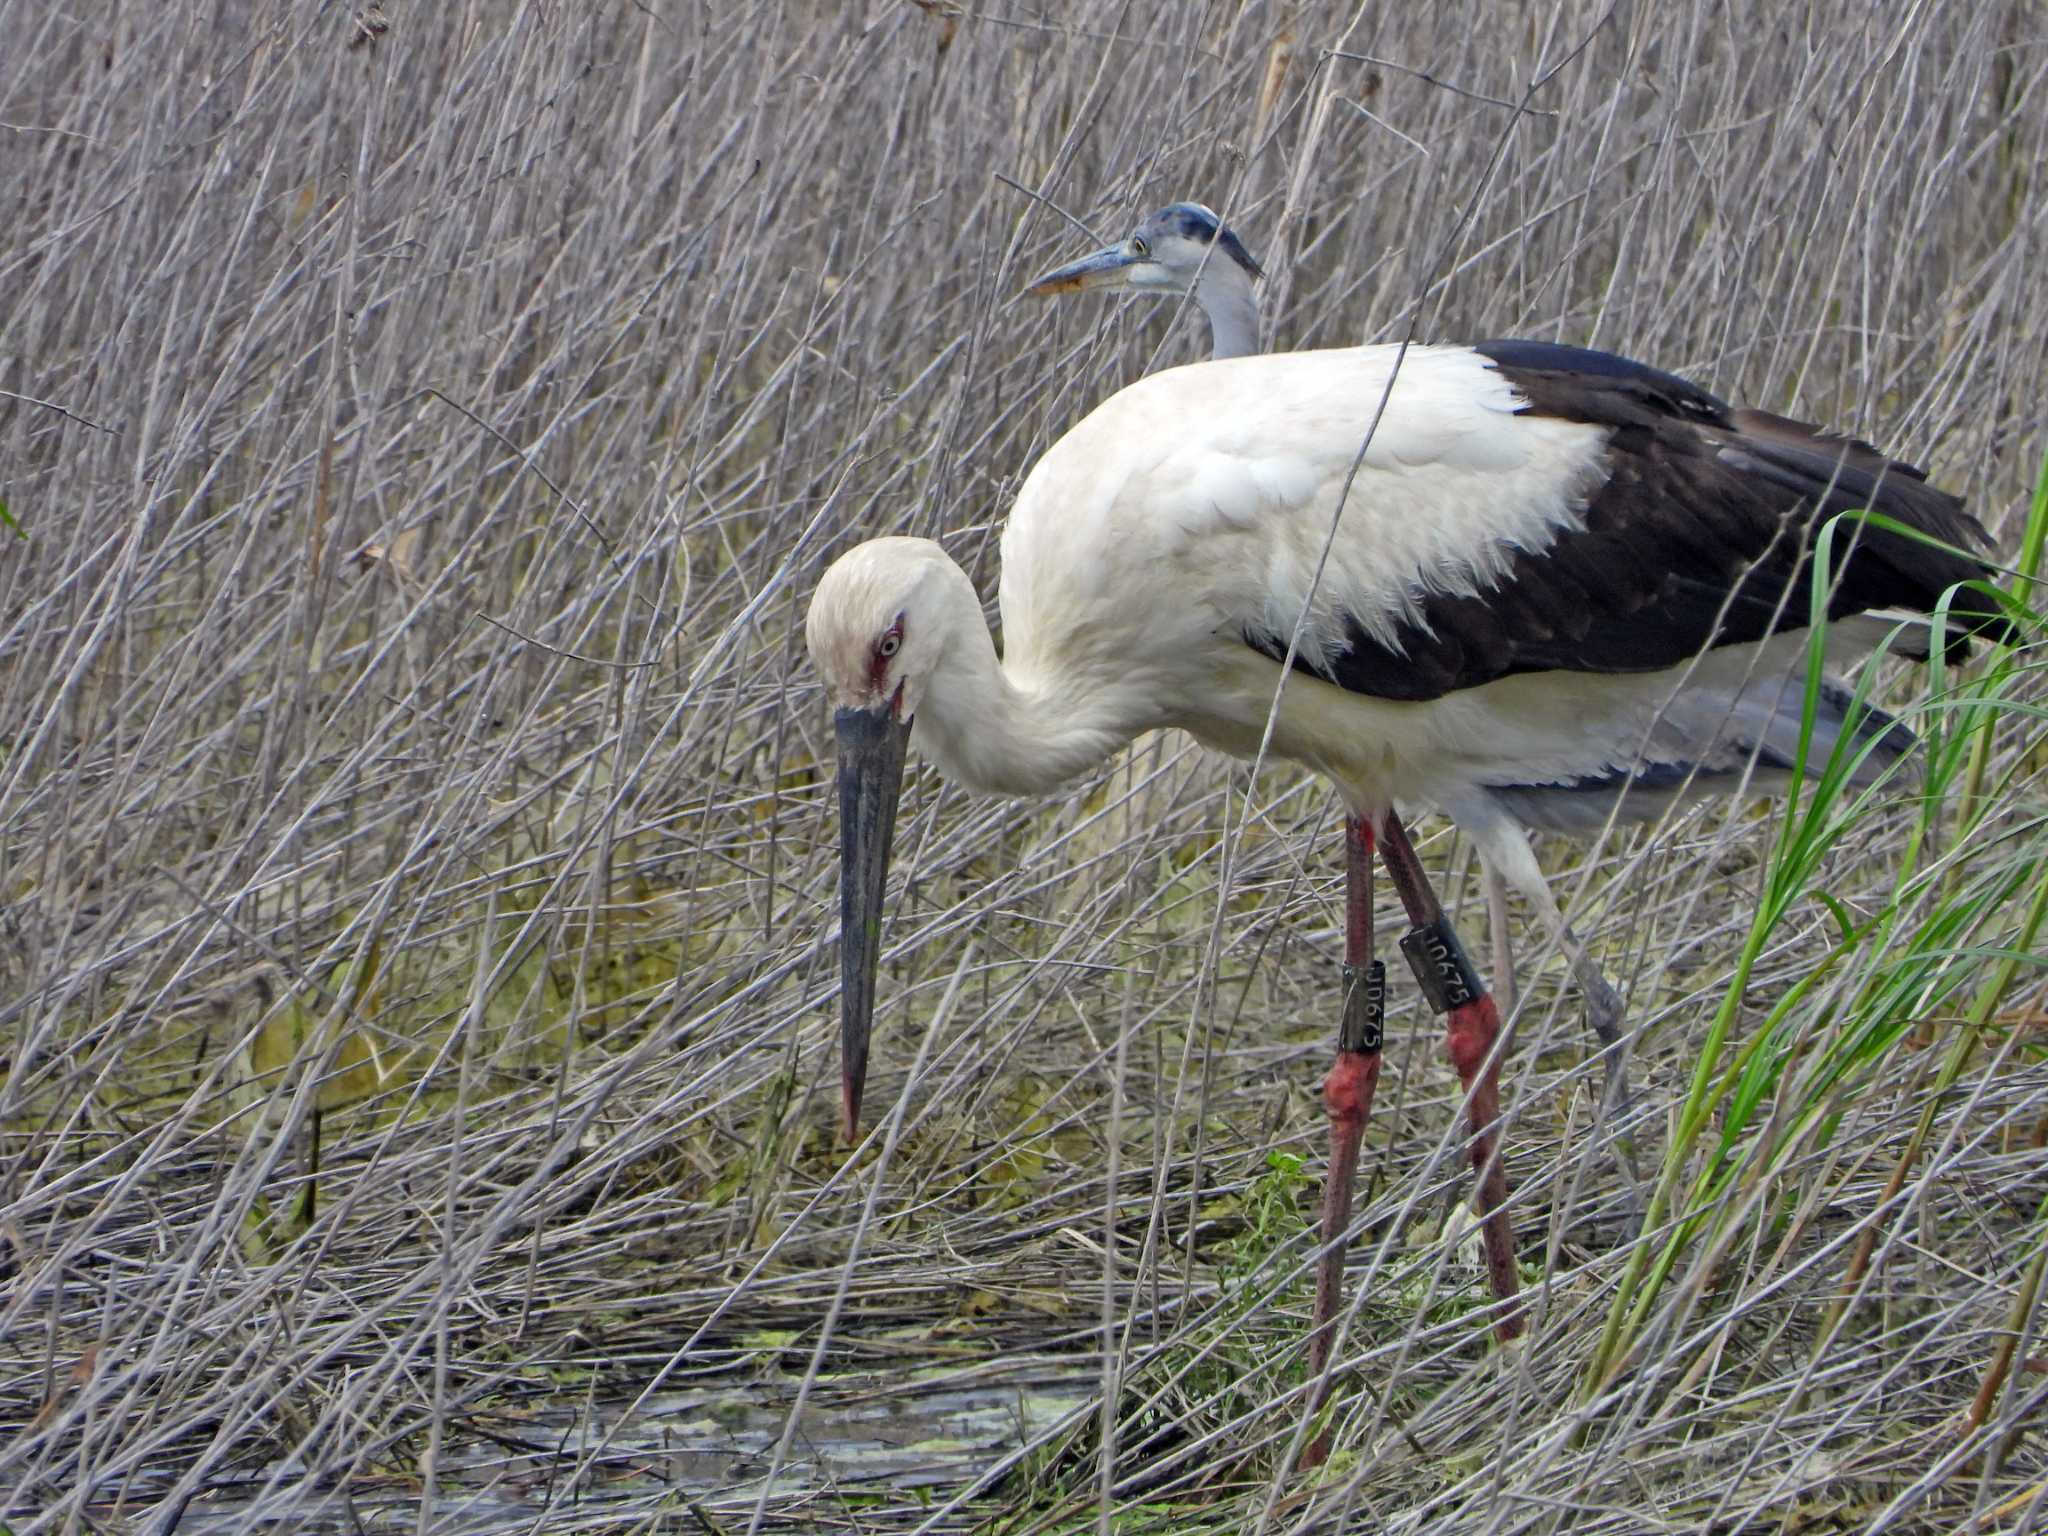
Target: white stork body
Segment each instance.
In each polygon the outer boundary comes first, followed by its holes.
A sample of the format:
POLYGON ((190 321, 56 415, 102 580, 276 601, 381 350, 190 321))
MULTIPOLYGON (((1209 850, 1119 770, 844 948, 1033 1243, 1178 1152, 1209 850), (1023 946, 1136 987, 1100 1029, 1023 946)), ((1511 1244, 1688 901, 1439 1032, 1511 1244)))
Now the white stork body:
MULTIPOLYGON (((1606 354, 1534 343, 1243 356, 1155 374, 1118 393, 1050 448, 1023 484, 1003 540, 1001 660, 971 582, 936 542, 881 538, 847 551, 822 577, 808 616, 808 646, 836 705, 842 833, 842 1085, 848 1130, 858 1126, 880 949, 880 914, 904 753, 912 734, 945 775, 970 789, 1020 795, 1055 789, 1151 728, 1179 727, 1241 758, 1256 752, 1272 718, 1271 750, 1333 779, 1348 802, 1344 1021, 1324 1096, 1332 1133, 1311 1359, 1319 1380, 1328 1358, 1358 1151, 1380 1064, 1370 882, 1375 839, 1409 918, 1418 982, 1447 1019, 1446 1047, 1463 1080, 1498 1334, 1518 1332, 1516 1264, 1497 1137, 1496 1006, 1466 965, 1392 806, 1418 800, 1446 811, 1567 947, 1596 1016, 1619 1003, 1566 931, 1523 830, 1609 814, 1656 814, 1673 800, 1795 771, 1815 537, 1831 515, 1861 506, 1953 547, 1984 537, 1957 502, 1867 445, 1721 402, 1683 380, 1606 354)), ((1880 610, 1931 611, 1947 589, 1985 574, 1975 559, 1873 525, 1839 539, 1829 573, 1827 648, 1843 660, 1886 632, 1880 610)), ((1833 686, 1821 690, 1810 750, 1820 762, 1846 737, 1866 778, 1912 744, 1905 729, 1833 686)), ((1958 593, 1951 620, 1969 629, 2000 627, 1990 605, 1958 593)))
MULTIPOLYGON (((1663 667, 1523 670, 1443 690, 1345 686, 1344 664, 1361 643, 1382 647, 1392 667, 1430 626, 1430 597, 1513 602, 1516 573, 1587 527, 1605 487, 1641 469, 1617 462, 1614 427, 1542 414, 1490 356, 1466 347, 1381 347, 1244 357, 1155 373, 1113 396, 1046 452, 1021 488, 1002 541, 1001 608, 1006 656, 1000 665, 971 584, 934 543, 881 539, 852 552, 821 588, 810 622, 814 655, 844 702, 843 678, 864 678, 875 619, 904 618, 903 718, 917 716, 917 741, 947 777, 969 788, 1009 794, 1042 793, 1088 769, 1144 730, 1173 726, 1240 758, 1255 753, 1278 695, 1270 750, 1332 778, 1356 814, 1376 815, 1397 802, 1435 805, 1464 827, 1486 857, 1560 930, 1562 925, 1521 827, 1599 824, 1624 790, 1623 815, 1656 816, 1679 794, 1732 787, 1755 762, 1766 786, 1789 764, 1797 742, 1801 691, 1791 680, 1806 643, 1799 633, 1701 650, 1707 634, 1663 667), (1315 572, 1358 448, 1371 435, 1319 582, 1315 572), (1296 672, 1282 690, 1279 662, 1306 602, 1296 672)), ((1844 660, 1883 636, 1883 622, 1848 615, 1831 626, 1830 651, 1844 660)), ((1829 694, 1812 751, 1823 762, 1841 720, 1839 695, 1829 694)), ((1868 773, 1910 739, 1880 717, 1868 773)), ((1792 593, 1783 624, 1795 628, 1807 613, 1804 591, 1792 593)), ((1896 483, 1946 503, 1900 469, 1896 483)))
MULTIPOLYGON (((1315 573, 1356 448, 1364 442, 1398 348, 1244 357, 1153 374, 1113 396, 1054 445, 1026 478, 1003 535, 1000 598, 1006 661, 997 669, 992 645, 935 678, 918 741, 944 774, 967 787, 1028 794, 1056 787, 1144 730, 1177 725, 1224 752, 1255 753, 1281 678, 1278 663, 1243 642, 1247 625, 1287 638, 1312 587, 1316 595, 1299 649, 1311 664, 1343 649, 1338 613, 1355 613, 1389 639, 1397 617, 1413 615, 1418 584, 1471 592, 1500 574, 1503 541, 1543 547, 1599 473, 1601 433, 1577 424, 1514 417, 1514 392, 1470 350, 1412 348, 1361 467, 1319 585, 1315 573), (1100 725, 1104 744, 1071 759, 1045 741, 1081 741, 1083 722, 1100 725)), ((1461 695, 1420 703, 1373 698, 1298 675, 1281 695, 1273 750, 1333 777, 1361 812, 1449 788, 1503 747, 1482 699, 1461 695)), ((1548 746, 1549 755, 1587 756, 1587 742, 1574 731, 1548 746)))

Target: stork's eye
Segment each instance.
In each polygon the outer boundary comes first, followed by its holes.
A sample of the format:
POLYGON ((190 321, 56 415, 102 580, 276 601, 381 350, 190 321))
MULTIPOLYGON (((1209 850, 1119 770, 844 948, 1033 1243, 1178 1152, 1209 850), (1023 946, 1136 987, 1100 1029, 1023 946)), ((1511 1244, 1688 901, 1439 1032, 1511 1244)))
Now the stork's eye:
POLYGON ((1133 235, 1131 242, 1132 254, 1141 259, 1149 257, 1150 253, 1149 243, 1142 237, 1133 235))
POLYGON ((874 643, 868 665, 870 686, 879 691, 886 687, 891 660, 900 650, 902 642, 903 619, 900 613, 890 627, 874 643))

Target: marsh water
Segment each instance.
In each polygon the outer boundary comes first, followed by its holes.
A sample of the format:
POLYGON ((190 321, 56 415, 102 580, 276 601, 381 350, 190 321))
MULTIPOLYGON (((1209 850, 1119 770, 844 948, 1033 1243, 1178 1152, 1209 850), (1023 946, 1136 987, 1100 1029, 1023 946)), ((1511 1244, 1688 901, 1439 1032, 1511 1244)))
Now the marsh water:
POLYGON ((676 1390, 569 1410, 551 1406, 526 1415, 478 1415, 450 1426, 430 1502, 424 1474, 368 1476, 338 1487, 312 1488, 289 1460, 210 1486, 161 1529, 189 1536, 275 1530, 352 1532, 631 1529, 743 1530, 765 1490, 777 1529, 811 1499, 835 1508, 907 1503, 937 1508, 948 1494, 1005 1471, 1004 1464, 1084 1412, 1097 1377, 1090 1361, 1042 1356, 960 1369, 836 1375, 816 1382, 779 1459, 801 1377, 777 1375, 753 1382, 676 1390))

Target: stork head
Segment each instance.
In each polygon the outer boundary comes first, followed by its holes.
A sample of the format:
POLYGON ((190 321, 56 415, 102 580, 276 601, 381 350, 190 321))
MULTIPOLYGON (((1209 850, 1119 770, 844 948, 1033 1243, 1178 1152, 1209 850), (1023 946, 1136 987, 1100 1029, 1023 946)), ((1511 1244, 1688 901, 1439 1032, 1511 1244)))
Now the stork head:
POLYGON ((1178 201, 1150 214, 1123 240, 1041 275, 1023 290, 1026 294, 1042 296, 1107 286, 1125 286, 1154 293, 1187 294, 1194 290, 1199 276, 1213 270, 1218 276, 1238 276, 1246 286, 1264 274, 1236 235, 1205 205, 1178 201))
POLYGON ((905 755, 915 713, 965 614, 979 623, 979 608, 966 575, 932 540, 890 537, 865 542, 841 556, 825 573, 813 597, 807 620, 807 646, 835 707, 841 823, 842 1090, 846 1133, 850 1142, 857 1130, 873 1013, 882 903, 905 755))
POLYGON ((806 637, 810 653, 835 707, 894 719, 907 730, 947 652, 956 641, 963 613, 975 624, 981 623, 979 601, 964 573, 937 543, 927 539, 891 536, 869 540, 845 552, 828 568, 815 590, 807 616, 806 637))

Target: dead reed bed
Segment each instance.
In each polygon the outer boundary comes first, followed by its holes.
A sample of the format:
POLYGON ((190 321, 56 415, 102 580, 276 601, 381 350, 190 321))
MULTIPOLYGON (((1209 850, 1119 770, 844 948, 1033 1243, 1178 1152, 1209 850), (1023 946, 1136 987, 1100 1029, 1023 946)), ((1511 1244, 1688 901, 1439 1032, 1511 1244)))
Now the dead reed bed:
MULTIPOLYGON (((1221 206, 1263 261, 1275 344, 1527 334, 1626 350, 1740 398, 1850 428, 1930 467, 2023 559, 2048 427, 2048 20, 2034 4, 1227 6, 870 4, 0 4, 0 1522, 25 1531, 2022 1531, 2042 1524, 2041 1301, 2048 1097, 2039 937, 2044 808, 2038 663, 2024 653, 1941 677, 1893 664, 1877 686, 1929 736, 1933 793, 1694 815, 1650 838, 1544 851, 1634 1011, 1638 1162, 1674 1199, 1638 1243, 1558 957, 1532 953, 1508 1076, 1510 1170, 1536 1322, 1525 1349, 1490 1352, 1460 1219, 1455 1081, 1404 1000, 1369 1153, 1327 1471, 1299 1475, 1308 1230, 1342 906, 1326 796, 1289 771, 1250 775, 1159 738, 1052 803, 990 805, 916 776, 906 793, 866 1147, 833 1145, 836 845, 826 724, 799 635, 814 575, 848 541, 892 530, 942 535, 991 592, 1003 509, 1033 457, 1116 384, 1202 348, 1201 326, 1157 306, 1013 304, 1032 273, 1174 196, 1221 206), (971 1445, 924 1414, 935 1393, 966 1394, 1015 1422, 971 1445)), ((1470 899, 1469 854, 1435 829, 1424 853, 1470 899)))

